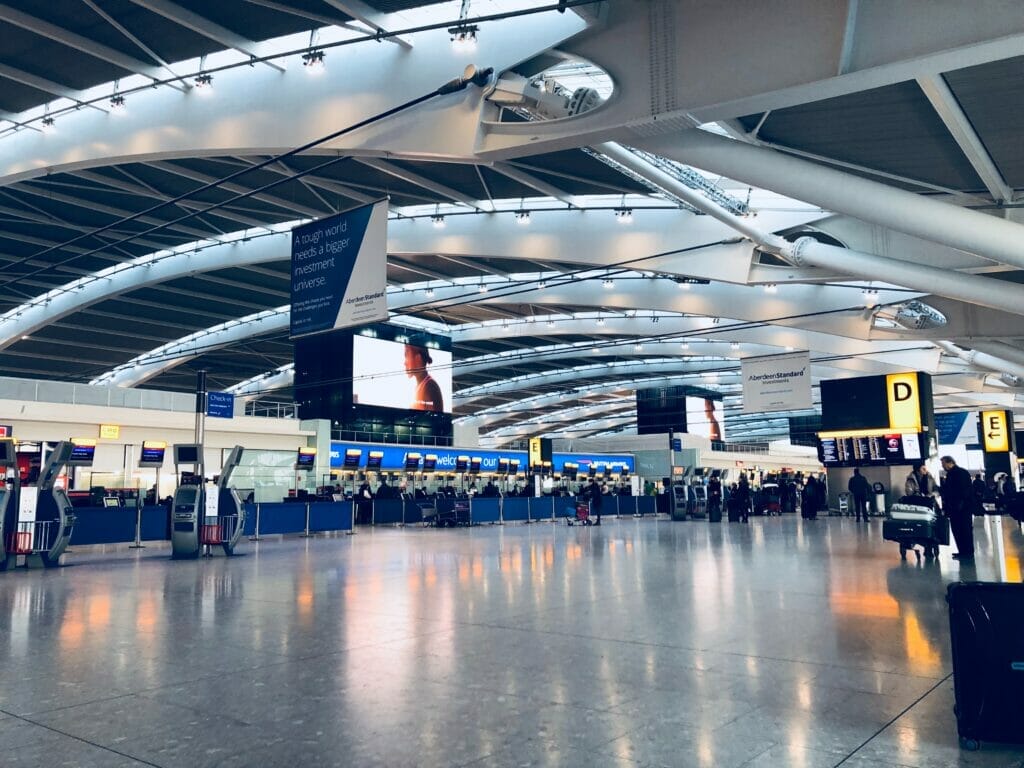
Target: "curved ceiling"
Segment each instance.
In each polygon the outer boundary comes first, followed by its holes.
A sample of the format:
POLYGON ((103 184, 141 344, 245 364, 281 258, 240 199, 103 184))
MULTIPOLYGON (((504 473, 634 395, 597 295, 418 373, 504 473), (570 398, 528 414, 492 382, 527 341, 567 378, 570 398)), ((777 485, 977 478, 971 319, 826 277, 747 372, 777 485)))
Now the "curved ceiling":
MULTIPOLYGON (((926 238, 910 201, 924 195, 949 209, 1001 211, 1012 222, 1024 148, 1007 138, 1024 103, 1016 83, 1024 56, 1024 16, 1003 4, 967 31, 954 18, 933 20, 901 44, 877 32, 892 21, 855 2, 843 13, 809 1, 761 20, 779 39, 803 40, 800 73, 791 62, 759 60, 757 76, 742 84, 725 76, 748 56, 740 29, 717 48, 697 40, 727 28, 724 10, 622 2, 582 3, 562 14, 526 0, 475 0, 463 22, 485 15, 475 53, 452 52, 446 27, 459 24, 461 4, 367 0, 232 0, 212 5, 191 0, 62 0, 46 5, 8 0, 0 16, 0 232, 0 369, 4 375, 89 382, 183 339, 213 338, 206 330, 281 307, 289 294, 287 230, 292 224, 386 197, 391 207, 388 277, 395 320, 446 330, 454 337, 457 412, 496 442, 521 437, 517 422, 553 435, 629 430, 631 391, 646 384, 691 381, 725 394, 732 440, 785 436, 784 420, 739 413, 737 371, 740 358, 806 348, 816 379, 917 367, 935 373, 939 407, 1013 406, 1019 394, 1011 361, 1024 353, 1024 317, 965 303, 952 288, 929 295, 886 279, 858 280, 825 263, 800 266, 780 244, 809 233, 819 241, 900 262, 983 275, 994 291, 1014 290, 1019 278, 1014 248, 988 250, 989 240, 926 238), (805 163, 771 189, 686 165, 687 147, 674 136, 707 130, 763 153, 805 163), (389 120, 295 153, 374 111, 423 94, 410 73, 451 72, 467 56, 483 66, 504 61, 487 90, 436 99, 389 120), (814 205, 817 168, 884 185, 915 226, 906 228, 834 193, 828 211, 814 205), (607 71, 615 90, 599 108, 572 118, 569 88, 604 77, 607 71), (895 308, 915 299, 940 307, 945 325, 915 330, 895 308), (308 78, 295 49, 326 51, 326 73, 308 78), (676 54, 650 33, 656 22, 693 43, 676 54), (629 154, 624 167, 609 141, 642 148, 648 140, 666 155, 629 154), (213 97, 198 103, 195 77, 217 66, 213 97), (566 58, 579 61, 570 83, 544 73, 566 58), (359 71, 333 66, 351 49, 359 52, 359 71), (124 115, 107 99, 120 90, 131 94, 124 115), (433 22, 438 29, 392 35, 433 22), (968 356, 974 342, 991 352, 968 356)), ((292 361, 286 327, 270 322, 170 357, 165 351, 140 386, 188 391, 200 367, 220 389, 273 372, 292 361)), ((290 399, 286 376, 277 375, 265 398, 290 399)), ((986 216, 977 212, 971 227, 984 234, 986 216)))

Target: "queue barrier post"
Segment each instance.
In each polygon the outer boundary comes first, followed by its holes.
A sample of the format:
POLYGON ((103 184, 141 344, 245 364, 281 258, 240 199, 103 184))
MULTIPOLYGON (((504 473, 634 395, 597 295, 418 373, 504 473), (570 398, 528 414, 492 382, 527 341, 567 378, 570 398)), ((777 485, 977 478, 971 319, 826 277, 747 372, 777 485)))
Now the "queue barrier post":
POLYGON ((134 543, 128 547, 134 549, 141 548, 145 548, 141 541, 141 522, 142 506, 137 504, 136 509, 135 534, 134 543))
POLYGON ((351 505, 351 524, 350 529, 346 531, 346 535, 351 536, 356 534, 356 529, 355 525, 356 521, 356 510, 357 504, 354 498, 351 505))
POLYGON ((261 540, 260 534, 260 512, 261 504, 256 502, 255 507, 255 522, 254 535, 249 537, 249 540, 257 542, 261 540))
POLYGON ((310 532, 309 528, 310 524, 310 503, 306 501, 305 506, 305 515, 304 530, 301 536, 305 538, 310 537, 310 532))

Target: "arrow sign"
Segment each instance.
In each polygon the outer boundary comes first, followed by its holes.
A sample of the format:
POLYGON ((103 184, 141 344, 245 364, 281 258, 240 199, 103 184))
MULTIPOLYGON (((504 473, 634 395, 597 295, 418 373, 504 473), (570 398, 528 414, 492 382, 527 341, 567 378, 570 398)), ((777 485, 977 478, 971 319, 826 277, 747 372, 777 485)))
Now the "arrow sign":
POLYGON ((1006 411, 984 411, 981 415, 983 424, 986 430, 984 434, 984 452, 989 453, 1004 453, 1009 452, 1010 448, 1007 415, 1006 411))

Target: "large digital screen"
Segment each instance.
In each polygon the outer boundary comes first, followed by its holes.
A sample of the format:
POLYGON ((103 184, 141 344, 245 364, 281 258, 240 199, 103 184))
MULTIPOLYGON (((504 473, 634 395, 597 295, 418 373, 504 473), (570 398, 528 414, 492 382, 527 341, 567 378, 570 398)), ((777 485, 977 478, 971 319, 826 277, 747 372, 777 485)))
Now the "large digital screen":
POLYGON ((452 409, 452 353, 417 344, 414 336, 409 344, 358 335, 353 338, 353 402, 406 410, 434 411, 450 413, 452 409))
POLYGON ((713 441, 723 441, 725 437, 725 425, 723 404, 721 400, 689 395, 686 398, 686 431, 690 434, 700 435, 708 438, 713 441))
POLYGON ((819 458, 824 466, 843 467, 873 465, 896 465, 907 464, 921 460, 922 454, 919 434, 914 433, 824 437, 819 440, 819 458))

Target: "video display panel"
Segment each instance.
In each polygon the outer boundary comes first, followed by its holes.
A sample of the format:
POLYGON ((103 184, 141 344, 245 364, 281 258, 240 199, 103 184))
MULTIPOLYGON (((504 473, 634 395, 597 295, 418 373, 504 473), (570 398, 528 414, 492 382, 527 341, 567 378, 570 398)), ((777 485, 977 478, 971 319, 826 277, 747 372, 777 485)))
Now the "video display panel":
POLYGON ((448 413, 452 412, 452 357, 451 352, 417 344, 414 336, 409 344, 365 336, 357 335, 353 339, 353 403, 379 406, 407 410, 432 411, 448 413))
POLYGON ((725 424, 723 402, 715 399, 688 395, 686 399, 686 431, 690 434, 700 435, 717 442, 723 441, 725 437, 725 424))
POLYGON ((86 443, 74 443, 67 464, 70 466, 91 466, 93 462, 96 448, 95 442, 88 442, 86 443))
POLYGON ((919 435, 915 433, 902 434, 895 433, 882 435, 860 436, 838 436, 821 438, 819 442, 819 458, 825 467, 844 467, 878 465, 898 465, 912 463, 921 459, 922 454, 919 435))
POLYGON ((163 466, 166 448, 166 444, 162 442, 154 442, 144 441, 141 449, 141 453, 139 463, 139 467, 158 467, 163 466))
POLYGON ((315 450, 310 450, 298 449, 295 467, 296 470, 312 470, 315 466, 316 454, 315 450))

